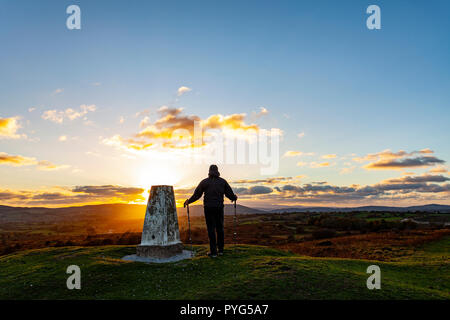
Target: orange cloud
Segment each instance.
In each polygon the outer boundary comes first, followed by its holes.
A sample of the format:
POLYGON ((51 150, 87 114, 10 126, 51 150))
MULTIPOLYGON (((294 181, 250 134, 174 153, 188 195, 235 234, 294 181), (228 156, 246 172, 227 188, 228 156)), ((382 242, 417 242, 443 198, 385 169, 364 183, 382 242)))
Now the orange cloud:
POLYGON ((330 154, 326 155, 324 155, 320 158, 326 159, 330 159, 335 158, 338 156, 335 154, 330 154))
POLYGON ((285 157, 292 157, 301 156, 303 153, 299 151, 288 151, 282 156, 285 157))
POLYGON ((315 168, 326 167, 331 166, 331 163, 329 162, 315 163, 317 162, 311 162, 310 165, 311 168, 315 168))
POLYGON ((4 152, 0 152, 0 165, 6 165, 18 167, 23 166, 28 166, 35 165, 40 170, 50 171, 55 170, 65 169, 71 167, 67 165, 56 165, 49 161, 45 160, 38 161, 34 158, 30 157, 26 157, 19 155, 10 155, 4 152))
POLYGON ((25 157, 18 155, 10 155, 6 153, 2 152, 0 152, 0 165, 20 166, 24 166, 33 165, 37 164, 37 160, 35 158, 25 157))
POLYGON ((0 118, 0 139, 4 138, 7 139, 17 139, 22 137, 23 135, 18 134, 17 132, 20 127, 21 127, 18 122, 19 118, 20 117, 12 117, 10 118, 0 118))
POLYGON ((160 117, 155 122, 150 122, 149 118, 145 118, 141 121, 140 126, 142 130, 133 136, 137 139, 126 139, 118 135, 102 140, 105 144, 124 147, 129 149, 142 150, 157 144, 166 148, 190 148, 203 146, 207 143, 201 139, 203 141, 194 141, 195 132, 205 136, 206 130, 211 129, 218 129, 222 130, 226 133, 235 134, 240 137, 245 137, 250 133, 258 132, 260 129, 258 125, 254 124, 247 124, 245 121, 246 114, 234 114, 225 116, 220 114, 212 115, 205 119, 202 119, 195 115, 183 115, 183 108, 171 108, 164 106, 158 110, 160 117))
POLYGON ((438 167, 433 168, 428 171, 431 173, 449 173, 448 169, 446 167, 442 166, 438 166, 438 167))

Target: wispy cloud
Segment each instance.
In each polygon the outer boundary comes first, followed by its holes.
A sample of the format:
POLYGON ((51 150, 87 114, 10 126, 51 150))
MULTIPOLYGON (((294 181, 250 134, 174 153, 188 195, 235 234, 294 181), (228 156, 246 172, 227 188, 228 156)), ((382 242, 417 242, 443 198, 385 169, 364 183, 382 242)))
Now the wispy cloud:
POLYGON ((337 155, 335 154, 329 154, 321 156, 321 158, 326 159, 332 159, 337 157, 337 155))
POLYGON ((36 166, 40 170, 50 171, 64 169, 71 167, 68 165, 56 165, 49 161, 45 160, 40 160, 40 161, 33 157, 29 157, 18 155, 11 155, 0 151, 0 165, 5 165, 17 167, 26 166, 36 166))
POLYGON ((328 167, 332 165, 330 162, 323 162, 319 163, 315 162, 311 162, 310 165, 311 168, 315 168, 328 167))
POLYGON ((76 119, 80 118, 84 116, 90 112, 96 111, 96 105, 81 105, 78 111, 71 108, 64 110, 57 110, 55 109, 51 110, 47 110, 42 114, 42 118, 56 123, 63 124, 64 120, 68 120, 72 121, 76 119))
POLYGON ((177 91, 177 95, 180 96, 188 92, 192 91, 192 89, 188 87, 184 86, 180 86, 182 87, 179 87, 177 91))
POLYGON ((285 157, 295 157, 300 156, 304 153, 300 151, 288 150, 290 151, 284 152, 286 153, 282 156, 285 157))
POLYGON ((61 93, 65 90, 62 88, 58 88, 52 92, 52 95, 56 95, 61 93))
POLYGON ((269 114, 269 112, 265 107, 261 107, 260 106, 259 111, 255 112, 252 112, 252 114, 254 118, 259 118, 261 117, 269 114))

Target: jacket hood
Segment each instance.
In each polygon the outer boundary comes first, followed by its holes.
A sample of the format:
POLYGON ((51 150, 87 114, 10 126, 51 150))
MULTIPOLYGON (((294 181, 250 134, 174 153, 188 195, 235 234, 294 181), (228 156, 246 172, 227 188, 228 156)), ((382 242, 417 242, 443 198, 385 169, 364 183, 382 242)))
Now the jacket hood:
POLYGON ((211 177, 219 177, 220 175, 219 170, 218 172, 218 167, 215 165, 211 165, 209 169, 209 171, 208 176, 211 177))

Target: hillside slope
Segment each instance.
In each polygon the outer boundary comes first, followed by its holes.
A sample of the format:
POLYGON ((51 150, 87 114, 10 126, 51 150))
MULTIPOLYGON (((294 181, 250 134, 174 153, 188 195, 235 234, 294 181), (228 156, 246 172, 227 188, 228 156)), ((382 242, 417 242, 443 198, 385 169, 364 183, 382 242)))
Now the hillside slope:
POLYGON ((135 253, 135 248, 131 246, 77 247, 50 248, 20 252, 0 257, 0 299, 450 299, 450 272, 448 252, 450 239, 447 238, 416 251, 415 255, 397 262, 384 263, 376 261, 304 257, 265 247, 240 245, 227 248, 224 256, 216 259, 205 258, 206 246, 196 246, 197 255, 194 259, 168 264, 149 264, 121 261, 122 256, 135 253), (73 264, 80 266, 82 275, 81 290, 67 290, 66 285, 66 267, 73 264), (382 290, 367 290, 366 285, 367 275, 366 270, 372 263, 380 266, 382 274, 382 290))

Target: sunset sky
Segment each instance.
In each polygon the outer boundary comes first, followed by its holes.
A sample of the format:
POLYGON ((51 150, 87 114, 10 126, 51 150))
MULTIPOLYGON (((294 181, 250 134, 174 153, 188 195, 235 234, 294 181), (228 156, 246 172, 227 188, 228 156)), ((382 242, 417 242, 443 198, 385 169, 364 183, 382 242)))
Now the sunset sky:
POLYGON ((240 204, 258 207, 305 205, 324 206, 394 205, 403 206, 432 203, 450 204, 449 146, 450 100, 450 1, 372 1, 381 7, 382 30, 368 30, 365 24, 368 1, 343 1, 339 7, 334 1, 168 1, 0 1, 0 205, 29 206, 61 206, 118 202, 141 203, 146 201, 147 191, 154 183, 175 185, 177 202, 182 203, 207 173, 209 162, 193 163, 192 158, 206 159, 211 146, 207 141, 196 147, 189 144, 177 145, 172 133, 179 128, 192 133, 195 120, 205 129, 219 129, 226 135, 247 141, 251 132, 275 129, 279 136, 279 169, 271 175, 261 174, 264 164, 217 163, 222 176, 228 180, 239 197, 240 204), (66 7, 75 3, 81 7, 81 30, 67 30, 66 7))

